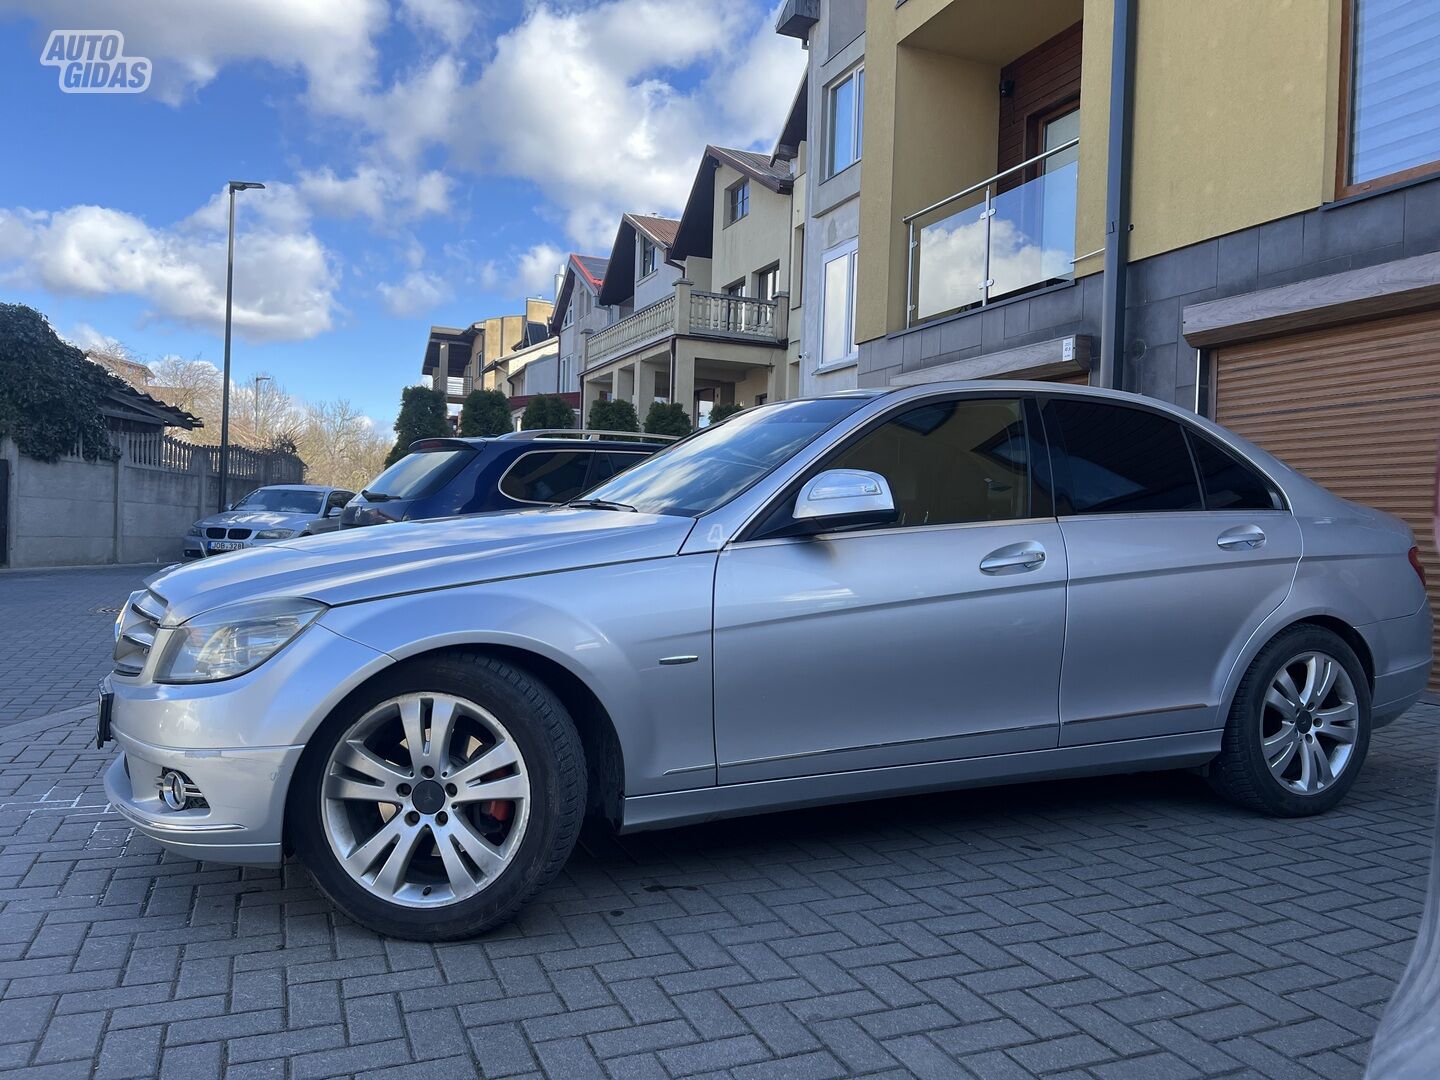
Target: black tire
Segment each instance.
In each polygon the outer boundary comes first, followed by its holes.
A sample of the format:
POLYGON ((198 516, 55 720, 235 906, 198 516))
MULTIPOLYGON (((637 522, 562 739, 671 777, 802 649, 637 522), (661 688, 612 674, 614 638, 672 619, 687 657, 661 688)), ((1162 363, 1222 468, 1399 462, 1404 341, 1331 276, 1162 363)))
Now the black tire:
POLYGON ((353 920, 385 936, 438 942, 473 937, 506 922, 563 868, 577 841, 586 805, 586 769, 582 745, 570 715, 552 691, 531 673, 487 655, 457 652, 398 665, 358 691, 324 722, 309 742, 292 781, 287 808, 287 823, 296 856, 306 867, 320 890, 353 920), (530 785, 528 824, 509 865, 477 894, 440 907, 415 909, 388 901, 366 890, 342 867, 324 831, 321 791, 330 755, 345 732, 376 705, 409 692, 454 694, 484 707, 503 723, 522 754, 530 785))
POLYGON ((1300 625, 1282 632, 1257 655, 1240 683, 1228 715, 1219 756, 1211 763, 1207 780, 1216 792, 1233 803, 1273 816, 1296 817, 1324 813, 1345 797, 1364 763, 1370 736, 1370 687, 1363 668, 1351 647, 1333 632, 1314 625, 1300 625), (1270 772, 1263 750, 1265 696, 1284 664, 1306 652, 1320 653, 1336 660, 1349 677, 1358 713, 1349 758, 1332 782, 1315 792, 1306 795, 1292 790, 1270 772))

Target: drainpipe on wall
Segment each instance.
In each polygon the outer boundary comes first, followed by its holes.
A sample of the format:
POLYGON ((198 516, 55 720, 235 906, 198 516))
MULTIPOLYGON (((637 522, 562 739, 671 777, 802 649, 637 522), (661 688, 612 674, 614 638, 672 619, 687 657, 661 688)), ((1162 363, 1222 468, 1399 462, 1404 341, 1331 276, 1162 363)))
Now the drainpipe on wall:
POLYGON ((1105 241, 1101 322, 1101 346, 1097 381, 1102 387, 1124 389, 1124 352, 1131 171, 1135 21, 1138 0, 1117 0, 1114 6, 1107 157, 1106 233, 1105 241))

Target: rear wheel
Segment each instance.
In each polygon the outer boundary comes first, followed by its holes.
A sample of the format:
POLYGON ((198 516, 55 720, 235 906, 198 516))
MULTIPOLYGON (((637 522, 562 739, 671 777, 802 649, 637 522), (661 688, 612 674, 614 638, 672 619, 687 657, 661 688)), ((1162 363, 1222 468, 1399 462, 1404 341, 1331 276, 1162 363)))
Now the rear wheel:
POLYGON ((1279 816, 1300 816, 1322 812, 1338 804, 1355 780, 1368 749, 1370 729, 1370 693, 1365 673, 1353 651, 1339 636, 1319 626, 1300 626, 1282 633, 1255 658, 1240 684, 1227 721, 1220 755, 1211 766, 1209 778, 1213 788, 1239 804, 1279 816))
POLYGON ((360 923, 385 934, 429 941, 473 936, 509 919, 523 903, 558 872, 574 847, 585 804, 586 782, 582 748, 570 717, 549 689, 522 670, 483 655, 455 655, 409 664, 377 680, 369 692, 327 721, 311 741, 295 777, 290 811, 295 848, 323 892, 360 923))

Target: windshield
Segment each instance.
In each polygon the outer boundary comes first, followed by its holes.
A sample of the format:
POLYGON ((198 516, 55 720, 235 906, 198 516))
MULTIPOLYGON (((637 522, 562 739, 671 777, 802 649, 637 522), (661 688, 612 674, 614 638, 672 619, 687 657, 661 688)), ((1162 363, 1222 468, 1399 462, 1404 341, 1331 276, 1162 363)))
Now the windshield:
POLYGON ((865 402, 864 398, 831 398, 787 402, 746 410, 720 424, 708 428, 651 457, 585 493, 584 499, 623 504, 641 512, 696 517, 726 503, 865 402))
POLYGON ((475 451, 462 448, 410 453, 383 472, 366 486, 364 494, 370 497, 381 496, 392 499, 412 499, 429 495, 452 476, 461 463, 471 457, 475 451))
POLYGON ((320 491, 274 487, 256 489, 234 505, 235 510, 306 514, 319 514, 325 492, 320 491))

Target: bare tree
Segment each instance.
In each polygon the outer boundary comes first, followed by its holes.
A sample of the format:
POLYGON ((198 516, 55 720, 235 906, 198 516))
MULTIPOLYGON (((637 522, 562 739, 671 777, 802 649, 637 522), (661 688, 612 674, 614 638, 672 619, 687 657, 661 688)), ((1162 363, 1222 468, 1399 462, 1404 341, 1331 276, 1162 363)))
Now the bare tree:
POLYGON ((104 344, 87 349, 85 354, 88 359, 104 367, 130 385, 144 392, 148 392, 153 375, 151 370, 132 349, 117 341, 110 341, 104 344))
POLYGON ((388 434, 379 430, 346 399, 305 405, 303 426, 296 442, 298 454, 307 464, 307 482, 328 484, 351 490, 360 490, 382 471, 391 440, 388 434))
POLYGON ((205 423, 205 428, 190 432, 177 429, 172 433, 193 442, 210 443, 218 441, 222 382, 221 373, 214 365, 198 357, 188 360, 171 354, 153 364, 153 379, 146 392, 159 399, 201 418, 205 423))

